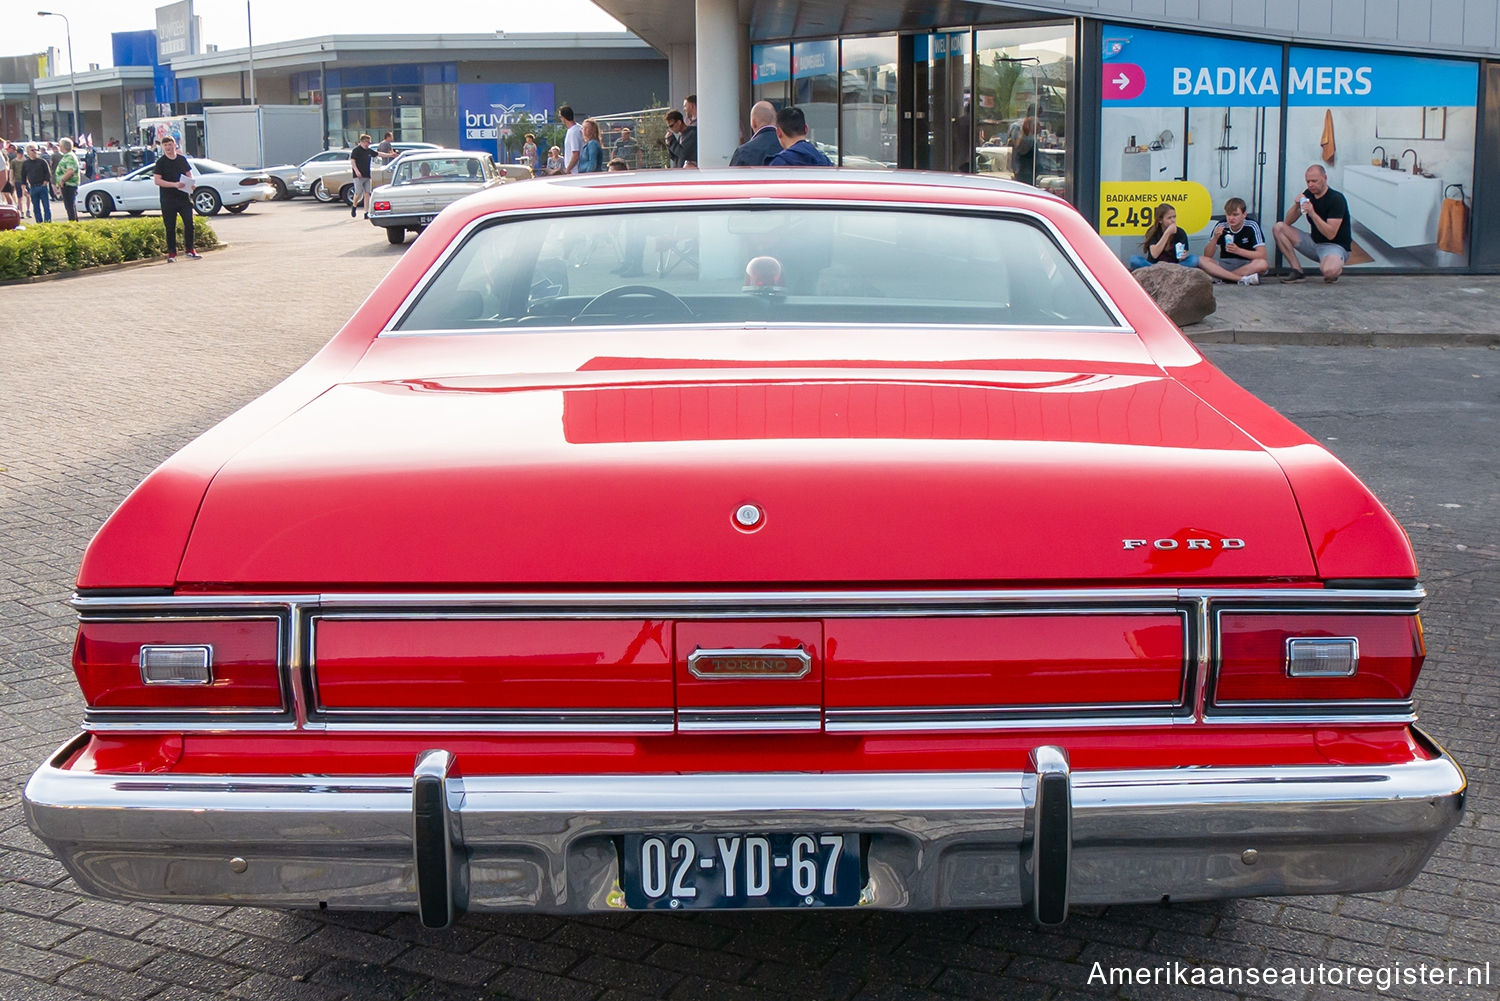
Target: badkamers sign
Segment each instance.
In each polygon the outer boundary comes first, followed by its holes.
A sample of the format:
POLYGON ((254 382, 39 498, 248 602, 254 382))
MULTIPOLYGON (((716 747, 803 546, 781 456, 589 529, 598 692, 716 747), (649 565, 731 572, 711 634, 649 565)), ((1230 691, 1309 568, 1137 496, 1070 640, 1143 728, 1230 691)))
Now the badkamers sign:
POLYGON ((1478 81, 1477 62, 1364 51, 1292 46, 1283 74, 1281 46, 1277 45, 1111 25, 1104 28, 1103 101, 1111 107, 1277 106, 1284 97, 1289 106, 1472 106, 1476 102, 1478 81))

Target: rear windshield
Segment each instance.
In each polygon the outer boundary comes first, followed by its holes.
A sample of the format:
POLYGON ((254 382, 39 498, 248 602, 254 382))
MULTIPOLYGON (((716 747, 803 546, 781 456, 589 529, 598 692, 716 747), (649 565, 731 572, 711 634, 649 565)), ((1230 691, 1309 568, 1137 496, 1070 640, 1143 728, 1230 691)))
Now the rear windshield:
POLYGON ((396 169, 392 183, 397 185, 462 181, 483 181, 485 175, 483 162, 480 158, 456 156, 441 158, 427 157, 403 159, 396 169))
POLYGON ((1025 217, 858 208, 780 207, 577 214, 507 220, 474 231, 394 326, 401 331, 502 331, 521 327, 709 323, 1020 325, 1093 328, 1118 326, 1088 283, 1046 230, 1025 217))

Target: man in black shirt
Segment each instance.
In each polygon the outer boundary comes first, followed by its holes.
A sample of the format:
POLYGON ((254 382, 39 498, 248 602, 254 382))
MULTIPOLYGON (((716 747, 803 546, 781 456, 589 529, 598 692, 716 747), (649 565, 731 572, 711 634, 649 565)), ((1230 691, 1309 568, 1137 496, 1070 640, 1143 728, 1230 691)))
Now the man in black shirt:
POLYGON ((367 134, 361 134, 357 144, 350 154, 353 177, 353 194, 350 210, 351 217, 355 216, 361 205, 365 203, 366 217, 368 216, 368 198, 371 191, 371 165, 377 153, 370 148, 371 136, 367 134))
POLYGON ((1325 167, 1313 163, 1305 172, 1306 189, 1296 199, 1283 220, 1273 224, 1273 237, 1282 254, 1288 259, 1288 274, 1282 278, 1283 282, 1300 282, 1306 277, 1299 266, 1298 252, 1317 263, 1325 284, 1337 281, 1349 256, 1352 245, 1350 214, 1345 196, 1329 187, 1325 167), (1310 232, 1300 231, 1293 225, 1302 215, 1308 218, 1310 232))
POLYGON ((186 156, 179 153, 174 137, 168 136, 161 139, 162 154, 157 160, 153 169, 153 179, 159 189, 159 201, 165 228, 168 263, 175 263, 177 248, 176 220, 181 217, 187 258, 201 259, 194 247, 193 211, 190 193, 194 184, 191 166, 186 156))
POLYGON ((28 145, 26 149, 26 160, 21 164, 20 179, 28 192, 32 208, 32 218, 38 222, 52 222, 50 205, 51 191, 51 167, 49 162, 39 156, 38 148, 34 145, 28 145))

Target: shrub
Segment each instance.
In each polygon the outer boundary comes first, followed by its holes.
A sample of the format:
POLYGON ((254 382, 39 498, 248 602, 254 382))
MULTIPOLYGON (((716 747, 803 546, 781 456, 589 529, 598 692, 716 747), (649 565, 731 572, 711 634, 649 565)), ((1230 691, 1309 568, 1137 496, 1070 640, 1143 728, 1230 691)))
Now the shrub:
MULTIPOLYGON (((165 253, 165 232, 160 218, 112 220, 87 220, 32 224, 23 229, 0 232, 0 281, 74 271, 102 265, 149 258, 165 253)), ((195 245, 202 250, 220 245, 216 235, 206 220, 194 219, 195 245)), ((183 236, 179 222, 178 239, 181 247, 183 236)))

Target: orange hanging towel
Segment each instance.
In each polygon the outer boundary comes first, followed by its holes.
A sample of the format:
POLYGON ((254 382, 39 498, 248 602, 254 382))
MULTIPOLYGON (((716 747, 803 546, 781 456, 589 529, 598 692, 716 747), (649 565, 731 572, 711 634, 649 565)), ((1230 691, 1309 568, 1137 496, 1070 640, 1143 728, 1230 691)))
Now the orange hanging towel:
POLYGON ((1333 120, 1331 110, 1325 110, 1325 117, 1320 142, 1322 159, 1330 165, 1334 162, 1336 151, 1333 120))
POLYGON ((1439 251, 1462 255, 1465 250, 1465 243, 1468 224, 1468 209, 1462 196, 1445 198, 1442 202, 1436 243, 1439 251))

